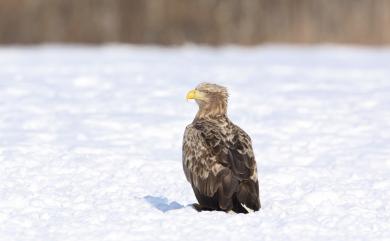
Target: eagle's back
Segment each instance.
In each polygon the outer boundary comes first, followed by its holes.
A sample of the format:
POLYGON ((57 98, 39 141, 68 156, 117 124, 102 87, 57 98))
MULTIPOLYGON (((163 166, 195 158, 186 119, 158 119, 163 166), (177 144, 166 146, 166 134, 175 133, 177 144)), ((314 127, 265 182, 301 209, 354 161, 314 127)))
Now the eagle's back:
POLYGON ((187 180, 191 183, 197 198, 200 203, 202 199, 207 199, 212 198, 214 202, 219 203, 217 209, 228 210, 234 208, 234 200, 239 202, 254 210, 258 210, 260 207, 256 164, 253 152, 250 138, 242 129, 235 125, 224 115, 219 118, 209 119, 195 119, 191 124, 187 126, 184 134, 183 145, 183 167, 187 180))

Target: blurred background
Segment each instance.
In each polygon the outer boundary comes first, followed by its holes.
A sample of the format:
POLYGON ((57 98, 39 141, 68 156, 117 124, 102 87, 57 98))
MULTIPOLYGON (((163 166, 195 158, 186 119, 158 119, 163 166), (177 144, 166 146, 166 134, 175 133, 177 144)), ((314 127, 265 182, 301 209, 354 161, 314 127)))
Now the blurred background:
POLYGON ((228 44, 253 45, 270 42, 285 43, 337 43, 379 45, 390 44, 390 1, 386 0, 36 0, 0 0, 0 44, 27 44, 48 42, 83 43, 98 43, 115 42, 141 44, 179 45, 185 43, 194 43, 214 45, 228 44))

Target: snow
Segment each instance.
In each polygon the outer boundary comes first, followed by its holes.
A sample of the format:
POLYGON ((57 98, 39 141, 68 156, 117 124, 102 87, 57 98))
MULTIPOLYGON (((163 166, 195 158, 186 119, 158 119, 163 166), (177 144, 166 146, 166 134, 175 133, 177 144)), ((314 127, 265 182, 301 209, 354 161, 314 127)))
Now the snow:
POLYGON ((79 46, 44 45, 34 47, 0 46, 0 240, 90 240, 317 240, 389 240, 390 233, 390 49, 330 46, 266 46, 250 48, 231 47, 215 48, 191 46, 172 48, 113 45, 99 47, 79 46), (188 206, 196 200, 183 174, 181 160, 181 142, 185 126, 192 121, 197 108, 195 103, 185 101, 185 93, 202 81, 219 83, 228 87, 230 91, 229 115, 232 120, 251 135, 258 163, 262 210, 247 215, 218 212, 197 212, 188 206))

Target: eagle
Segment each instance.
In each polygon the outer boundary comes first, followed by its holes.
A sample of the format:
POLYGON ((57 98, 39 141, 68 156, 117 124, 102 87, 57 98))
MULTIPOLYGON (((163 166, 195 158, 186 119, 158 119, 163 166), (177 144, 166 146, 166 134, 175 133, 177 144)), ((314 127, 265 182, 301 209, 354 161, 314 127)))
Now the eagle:
POLYGON ((228 212, 233 211, 237 213, 248 213, 248 210, 258 211, 261 206, 259 196, 259 187, 256 163, 249 135, 239 127, 230 121, 227 115, 228 92, 226 88, 217 84, 205 83, 201 83, 194 89, 188 92, 186 96, 187 99, 194 99, 198 105, 199 109, 192 123, 187 126, 184 133, 182 151, 182 162, 184 171, 186 178, 191 185, 198 203, 192 206, 198 211, 210 211, 215 210, 228 212))

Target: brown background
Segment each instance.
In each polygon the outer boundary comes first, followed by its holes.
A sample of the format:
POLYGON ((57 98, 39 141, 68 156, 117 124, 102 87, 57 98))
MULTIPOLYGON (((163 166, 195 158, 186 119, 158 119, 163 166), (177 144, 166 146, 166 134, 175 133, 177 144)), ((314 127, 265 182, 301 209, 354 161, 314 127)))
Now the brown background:
POLYGON ((0 0, 0 43, 27 43, 60 42, 94 43, 115 42, 159 44, 180 44, 188 42, 203 43, 215 45, 230 43, 250 45, 268 42, 307 43, 329 42, 382 45, 390 43, 390 0, 0 0))

